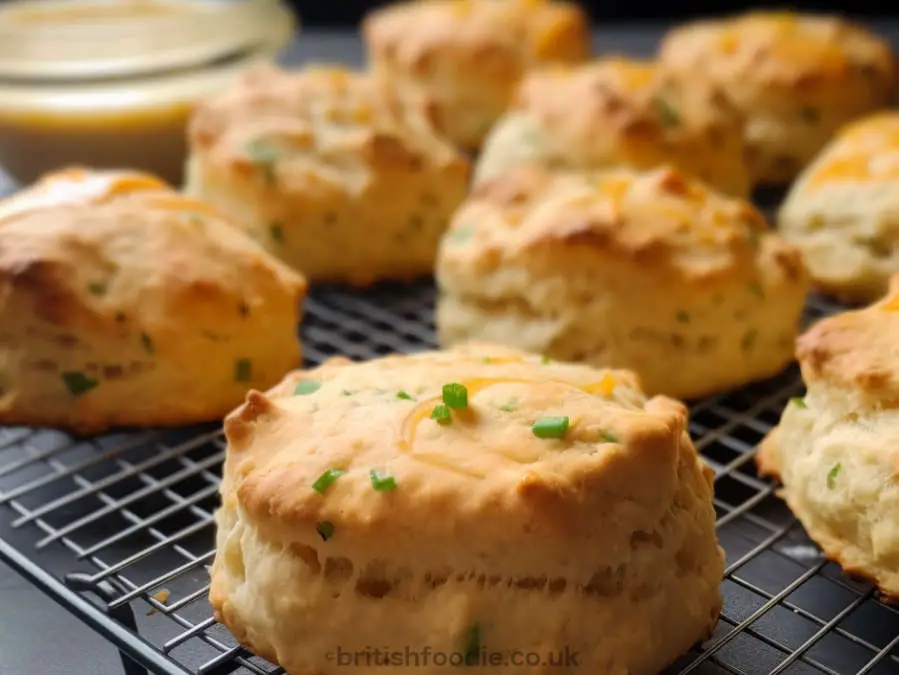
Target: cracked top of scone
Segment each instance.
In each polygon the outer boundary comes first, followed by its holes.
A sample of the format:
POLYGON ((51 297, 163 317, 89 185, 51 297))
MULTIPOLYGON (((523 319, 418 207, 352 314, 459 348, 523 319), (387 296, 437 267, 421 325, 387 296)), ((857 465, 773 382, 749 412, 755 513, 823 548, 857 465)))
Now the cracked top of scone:
MULTIPOLYGON (((210 330, 221 332, 251 312, 259 299, 289 295, 300 301, 307 290, 305 279, 277 261, 231 225, 223 215, 203 202, 185 197, 149 174, 127 171, 98 171, 75 168, 47 175, 35 185, 0 202, 0 290, 31 296, 38 319, 94 334, 98 340, 113 336, 126 328, 127 315, 139 308, 147 332, 157 325, 171 327, 172 316, 189 316, 198 323, 208 320, 210 330)), ((181 340, 167 331, 168 338, 154 333, 160 350, 165 339, 181 340)))
POLYGON ((587 57, 590 47, 589 26, 585 14, 573 3, 544 0, 428 0, 424 2, 402 2, 374 11, 366 17, 363 27, 365 38, 374 53, 401 65, 409 71, 427 73, 433 69, 435 59, 451 62, 458 68, 467 64, 516 77, 523 70, 540 62, 577 61, 587 57))
POLYGON ((608 57, 576 68, 555 68, 536 71, 524 80, 509 114, 526 114, 539 122, 540 127, 551 134, 546 143, 569 155, 574 164, 622 165, 647 169, 668 162, 683 162, 683 167, 737 195, 745 196, 749 189, 749 179, 743 160, 743 118, 717 87, 698 76, 686 88, 674 82, 651 62, 620 57, 608 57))
MULTIPOLYGON (((891 188, 899 176, 899 112, 884 112, 871 115, 844 127, 799 178, 790 196, 794 199, 817 193, 826 193, 836 187, 844 189, 853 185, 866 187, 878 184, 888 184, 891 188)), ((812 217, 809 229, 814 229, 815 223, 812 217)))
POLYGON ((796 355, 801 367, 806 384, 821 383, 882 397, 882 405, 899 406, 899 354, 896 347, 899 342, 899 274, 891 278, 889 292, 880 300, 865 308, 842 313, 820 320, 798 339, 796 355))
POLYGON ((246 404, 227 419, 225 427, 229 444, 223 495, 225 509, 239 505, 241 517, 253 522, 262 537, 313 543, 325 537, 330 551, 341 556, 342 546, 368 545, 385 553, 422 537, 442 541, 464 536, 479 551, 499 549, 526 536, 544 545, 559 538, 589 549, 604 527, 610 538, 623 527, 652 532, 671 505, 679 480, 677 466, 684 451, 695 454, 685 432, 686 410, 681 403, 660 397, 647 400, 632 373, 548 361, 542 357, 488 344, 471 344, 451 350, 392 356, 360 364, 336 358, 315 369, 293 373, 268 394, 250 392, 246 404))
POLYGON ((864 28, 840 17, 786 12, 759 11, 727 18, 700 20, 674 29, 663 41, 660 51, 662 62, 688 72, 693 68, 706 72, 715 71, 732 78, 732 88, 745 88, 752 82, 769 87, 788 89, 808 96, 827 91, 828 96, 838 98, 842 93, 839 86, 842 82, 856 91, 855 82, 863 82, 876 91, 893 91, 896 85, 896 62, 888 43, 864 28))
POLYGON ((553 171, 535 167, 523 167, 479 186, 456 214, 442 244, 441 264, 486 273, 501 265, 521 263, 557 271, 605 263, 617 269, 627 265, 693 282, 718 280, 754 283, 763 278, 802 283, 806 276, 799 252, 770 230, 762 213, 745 200, 724 196, 674 168, 662 168, 647 172, 612 170, 588 175, 553 171))
POLYGON ((242 74, 230 89, 199 106, 190 121, 189 136, 192 150, 201 154, 206 164, 238 173, 265 186, 282 192, 364 190, 370 171, 418 172, 427 168, 451 168, 467 174, 469 164, 435 132, 427 105, 403 101, 367 74, 336 66, 310 66, 295 72, 264 66, 242 74))

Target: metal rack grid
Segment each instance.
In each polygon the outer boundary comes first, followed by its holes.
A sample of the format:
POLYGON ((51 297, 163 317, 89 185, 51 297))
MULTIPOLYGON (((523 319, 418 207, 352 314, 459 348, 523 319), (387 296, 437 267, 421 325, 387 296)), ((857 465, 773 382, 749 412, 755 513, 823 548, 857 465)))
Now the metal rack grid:
MULTIPOLYGON (((240 648, 224 627, 216 623, 207 600, 207 569, 213 557, 213 521, 224 443, 218 427, 186 430, 148 431, 80 440, 52 431, 0 428, 0 533, 16 533, 17 550, 5 544, 0 554, 52 595, 122 649, 125 673, 271 674, 283 672, 240 648)), ((801 393, 801 381, 794 367, 773 380, 701 401, 692 406, 691 432, 703 456, 715 470, 719 538, 727 553, 723 616, 712 639, 670 668, 671 675, 737 673, 748 675, 885 675, 899 673, 899 609, 880 603, 869 586, 848 579, 811 544, 768 482, 758 479, 752 459, 755 445, 777 420, 788 398, 801 393)), ((307 302, 302 334, 308 359, 313 364, 337 352, 358 359, 431 347, 434 342, 432 321, 433 287, 429 283, 412 286, 386 286, 355 294, 335 288, 316 289, 307 302)), ((810 320, 838 309, 817 297, 808 304, 810 320)))

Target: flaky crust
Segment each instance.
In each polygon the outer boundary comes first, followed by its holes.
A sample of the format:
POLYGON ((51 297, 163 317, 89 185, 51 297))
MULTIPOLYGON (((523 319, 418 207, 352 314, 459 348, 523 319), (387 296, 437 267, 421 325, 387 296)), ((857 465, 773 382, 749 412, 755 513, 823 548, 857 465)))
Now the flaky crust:
POLYGON ((585 176, 524 167, 479 187, 460 209, 443 241, 437 267, 439 295, 436 318, 440 339, 444 346, 479 338, 546 353, 560 359, 626 368, 637 371, 646 391, 682 398, 696 397, 776 374, 792 360, 793 345, 809 281, 797 251, 769 230, 763 216, 746 201, 720 195, 674 169, 666 168, 644 173, 620 170, 585 176))
POLYGON ((899 113, 878 113, 846 126, 795 182, 782 205, 778 217, 780 230, 786 238, 801 248, 807 265, 816 285, 822 290, 848 302, 868 303, 877 300, 887 292, 890 276, 899 271, 899 192, 895 189, 899 178, 899 113))
MULTIPOLYGON (((465 634, 477 627, 481 647, 493 652, 537 652, 543 656, 566 647, 580 655, 571 673, 655 674, 693 643, 708 636, 719 613, 723 555, 715 540, 711 471, 701 463, 686 431, 685 406, 668 398, 645 398, 631 373, 554 363, 507 348, 479 344, 448 351, 389 357, 358 365, 339 358, 311 371, 294 373, 269 394, 254 393, 225 421, 228 444, 210 598, 218 614, 239 640, 294 674, 331 675, 346 667, 327 656, 371 646, 449 653, 464 651, 465 634), (449 381, 467 386, 467 407, 453 411, 450 425, 437 424, 430 416, 449 381), (571 424, 562 439, 538 438, 530 428, 537 418, 567 415, 571 424), (394 490, 376 491, 369 474, 374 468, 395 479, 394 490), (324 489, 312 489, 318 478, 331 468, 346 471, 324 489)), ((556 674, 558 665, 479 667, 476 672, 556 674)), ((373 674, 379 666, 362 662, 352 672, 373 674)))
POLYGON ((363 23, 362 29, 372 69, 391 86, 408 96, 423 96, 434 104, 437 125, 441 132, 464 150, 478 149, 489 129, 507 107, 522 76, 531 70, 549 64, 576 63, 587 59, 591 51, 589 23, 585 13, 572 3, 543 0, 426 0, 422 2, 397 3, 372 12, 363 23))
POLYGON ((779 423, 761 445, 757 460, 763 474, 780 477, 783 497, 807 531, 830 558, 840 563, 847 572, 870 579, 890 599, 899 600, 899 519, 899 421, 899 374, 895 347, 899 333, 899 277, 893 277, 889 294, 869 307, 836 315, 819 321, 798 340, 796 352, 807 388, 807 395, 788 404, 779 423))
POLYGON ((294 73, 268 67, 256 69, 240 78, 229 91, 202 105, 191 119, 187 190, 233 215, 240 226, 270 251, 315 282, 334 281, 363 285, 385 278, 403 279, 430 273, 438 241, 453 210, 465 196, 469 173, 469 163, 433 131, 424 106, 398 102, 393 94, 369 76, 338 67, 311 66, 294 73))
POLYGON ((231 226, 230 222, 206 204, 183 197, 151 176, 132 172, 73 169, 52 174, 0 204, 0 423, 8 425, 53 426, 87 434, 118 426, 179 425, 220 419, 242 401, 248 389, 271 386, 302 361, 296 331, 307 283, 231 226))
POLYGON ((845 123, 866 113, 889 106, 895 98, 897 79, 895 57, 888 43, 860 26, 839 17, 762 11, 721 19, 702 20, 676 28, 662 41, 659 54, 662 66, 689 84, 700 76, 720 85, 745 117, 750 175, 756 183, 783 184, 790 182, 845 123))
POLYGON ((751 189, 745 165, 742 118, 717 88, 700 79, 683 88, 659 71, 652 62, 611 56, 578 67, 545 69, 525 77, 512 106, 490 133, 476 170, 476 184, 495 178, 517 165, 529 163, 575 170, 597 170, 621 167, 648 169, 671 163, 729 194, 745 198, 751 189))

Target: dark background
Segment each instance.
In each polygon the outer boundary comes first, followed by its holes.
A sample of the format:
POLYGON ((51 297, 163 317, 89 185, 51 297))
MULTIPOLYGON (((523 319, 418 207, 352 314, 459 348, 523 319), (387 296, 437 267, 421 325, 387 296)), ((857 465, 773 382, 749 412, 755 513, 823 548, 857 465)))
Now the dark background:
MULTIPOLYGON (((759 8, 789 8, 805 11, 821 11, 861 17, 873 17, 899 13, 899 7, 890 8, 895 0, 862 0, 786 2, 740 2, 721 0, 717 2, 697 0, 682 0, 673 2, 661 0, 584 0, 580 4, 586 7, 595 21, 632 20, 674 21, 702 15, 731 13, 759 8)), ((289 0, 305 25, 355 26, 367 10, 387 3, 368 0, 289 0)))

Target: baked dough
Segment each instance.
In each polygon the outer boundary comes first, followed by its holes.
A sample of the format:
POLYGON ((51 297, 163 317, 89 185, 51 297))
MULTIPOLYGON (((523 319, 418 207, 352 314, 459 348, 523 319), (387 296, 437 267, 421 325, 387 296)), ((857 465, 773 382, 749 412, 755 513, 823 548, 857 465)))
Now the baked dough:
POLYGON ((887 42, 860 26, 840 17, 786 12, 758 11, 726 18, 702 20, 673 29, 660 45, 660 59, 662 66, 688 86, 699 77, 719 84, 745 117, 749 171, 756 184, 786 184, 793 180, 842 125, 859 116, 889 106, 895 98, 897 79, 895 57, 887 42))
POLYGON ((424 106, 399 103, 391 91, 380 86, 370 76, 339 67, 312 66, 298 72, 286 72, 270 67, 256 69, 244 75, 231 89, 200 107, 191 120, 186 192, 218 206, 275 255, 303 273, 312 282, 342 282, 365 285, 381 279, 404 279, 431 273, 438 242, 450 216, 466 194, 470 170, 468 162, 432 129, 424 106))
POLYGON ((619 57, 608 57, 580 67, 545 69, 526 77, 509 112, 496 124, 486 142, 476 170, 476 183, 491 179, 518 165, 535 163, 551 167, 575 170, 598 170, 620 167, 648 169, 671 163, 729 194, 745 198, 751 190, 745 162, 742 118, 717 88, 697 78, 689 87, 675 85, 650 62, 619 57))
POLYGON ((782 235, 801 248, 808 268, 817 286, 847 302, 872 302, 886 294, 890 276, 899 271, 899 136, 899 113, 879 113, 847 126, 805 171, 791 189, 781 207, 778 218, 782 235))
POLYGON ((306 282, 231 226, 229 221, 205 204, 184 197, 151 176, 137 172, 72 169, 47 175, 37 184, 0 203, 0 424, 59 427, 88 435, 116 426, 165 426, 219 420, 241 402, 248 389, 270 387, 302 362, 297 331, 306 282))
POLYGON ((455 350, 385 358, 360 364, 337 358, 312 371, 294 373, 269 394, 254 393, 225 423, 228 444, 210 596, 217 615, 244 645, 296 675, 383 672, 383 662, 347 661, 354 653, 377 648, 398 654, 392 664, 436 672, 440 663, 457 665, 466 652, 473 658, 556 658, 567 649, 577 655, 575 664, 488 664, 472 672, 654 675, 694 643, 708 637, 719 615, 723 554, 716 542, 711 471, 701 463, 686 431, 686 408, 671 399, 644 397, 631 374, 542 361, 541 357, 487 345, 473 345, 455 350), (444 399, 465 407, 446 411, 447 425, 431 417, 444 399), (443 393, 450 382, 466 387, 466 402, 458 392, 443 393))
POLYGON ((433 103, 437 126, 443 134, 463 149, 473 151, 479 148, 489 129, 506 109, 522 76, 531 70, 550 64, 577 63, 590 57, 591 45, 588 19, 582 10, 572 3, 536 0, 425 0, 393 4, 372 12, 363 23, 362 29, 373 71, 405 96, 423 97, 433 103))
POLYGON ((806 397, 794 399, 788 404, 777 427, 763 441, 757 458, 762 474, 778 476, 783 486, 781 494, 807 531, 830 558, 841 564, 845 571, 871 579, 888 597, 899 599, 899 482, 899 363, 895 346, 899 337, 899 277, 892 278, 888 295, 869 307, 836 315, 817 322, 798 340, 796 352, 807 389, 806 397))
POLYGON ((537 167, 523 167, 479 187, 458 212, 442 244, 436 274, 439 291, 436 320, 441 343, 446 346, 470 340, 485 340, 543 353, 555 358, 630 369, 639 374, 645 391, 681 398, 697 397, 777 374, 793 359, 793 346, 809 282, 796 249, 770 232, 762 214, 744 200, 722 196, 675 169, 663 168, 643 173, 623 169, 592 175, 557 173, 537 167))

